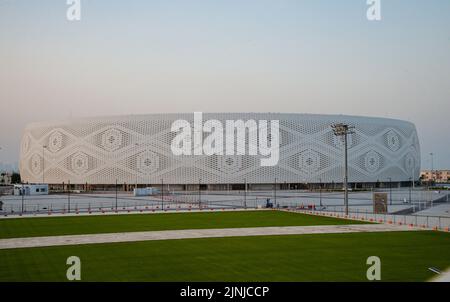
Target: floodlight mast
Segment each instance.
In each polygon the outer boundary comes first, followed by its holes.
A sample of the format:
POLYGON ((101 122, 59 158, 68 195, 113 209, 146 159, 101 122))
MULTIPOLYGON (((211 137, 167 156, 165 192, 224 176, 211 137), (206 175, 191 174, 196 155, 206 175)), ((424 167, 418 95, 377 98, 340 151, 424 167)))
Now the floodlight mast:
POLYGON ((342 123, 339 123, 331 125, 335 136, 342 137, 344 141, 344 197, 345 215, 349 216, 348 215, 348 139, 347 139, 349 134, 351 134, 355 133, 354 130, 355 126, 350 126, 346 124, 342 123))

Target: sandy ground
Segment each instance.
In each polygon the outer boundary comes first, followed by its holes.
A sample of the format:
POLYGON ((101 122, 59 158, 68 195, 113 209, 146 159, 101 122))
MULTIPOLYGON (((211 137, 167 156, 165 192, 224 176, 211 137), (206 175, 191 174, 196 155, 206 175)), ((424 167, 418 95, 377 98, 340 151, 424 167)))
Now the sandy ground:
POLYGON ((343 225, 309 226, 275 227, 239 228, 215 229, 176 230, 160 231, 135 232, 100 234, 95 234, 56 236, 22 238, 0 239, 0 249, 29 248, 34 247, 57 246, 106 243, 127 242, 158 240, 191 239, 196 238, 231 237, 250 236, 282 235, 313 234, 338 233, 375 232, 406 231, 416 230, 410 227, 404 226, 381 224, 358 224, 356 225, 343 225))

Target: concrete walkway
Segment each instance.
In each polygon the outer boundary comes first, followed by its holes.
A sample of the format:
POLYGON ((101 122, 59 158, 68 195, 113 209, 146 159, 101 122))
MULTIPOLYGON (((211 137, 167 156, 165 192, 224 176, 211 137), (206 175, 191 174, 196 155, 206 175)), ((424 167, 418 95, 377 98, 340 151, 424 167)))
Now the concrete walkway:
POLYGON ((73 235, 39 237, 0 239, 0 249, 26 248, 88 244, 128 242, 159 240, 189 239, 198 238, 229 237, 252 236, 281 235, 309 234, 342 233, 373 232, 410 231, 416 229, 406 226, 393 225, 383 224, 358 224, 354 225, 341 225, 307 226, 273 227, 238 228, 216 229, 167 230, 163 231, 132 232, 118 233, 93 234, 73 235))

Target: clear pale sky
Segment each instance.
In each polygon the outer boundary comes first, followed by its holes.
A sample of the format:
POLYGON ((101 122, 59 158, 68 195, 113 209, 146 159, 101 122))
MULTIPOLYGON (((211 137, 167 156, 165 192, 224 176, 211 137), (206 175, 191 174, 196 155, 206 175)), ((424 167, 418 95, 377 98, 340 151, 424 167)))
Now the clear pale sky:
POLYGON ((81 21, 71 22, 66 20, 67 0, 24 1, 0 0, 0 148, 0 163, 18 162, 21 133, 27 122, 73 117, 161 112, 225 111, 276 112, 293 112, 364 115, 404 119, 415 123, 419 133, 422 155, 422 168, 430 168, 430 152, 434 152, 435 168, 450 168, 450 0, 382 0, 382 21, 370 23, 366 17, 366 0, 237 0, 122 1, 82 0, 81 21))

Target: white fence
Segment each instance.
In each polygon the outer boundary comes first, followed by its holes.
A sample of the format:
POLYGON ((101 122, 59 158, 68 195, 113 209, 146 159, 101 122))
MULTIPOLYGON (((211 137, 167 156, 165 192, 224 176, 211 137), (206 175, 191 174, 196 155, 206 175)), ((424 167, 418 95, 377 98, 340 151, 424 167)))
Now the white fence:
POLYGON ((338 211, 321 210, 311 209, 289 208, 288 210, 307 214, 351 219, 372 222, 393 224, 404 225, 408 225, 412 227, 449 231, 450 227, 450 217, 438 216, 412 215, 381 214, 375 214, 368 211, 359 211, 349 212, 348 217, 344 212, 338 211))

